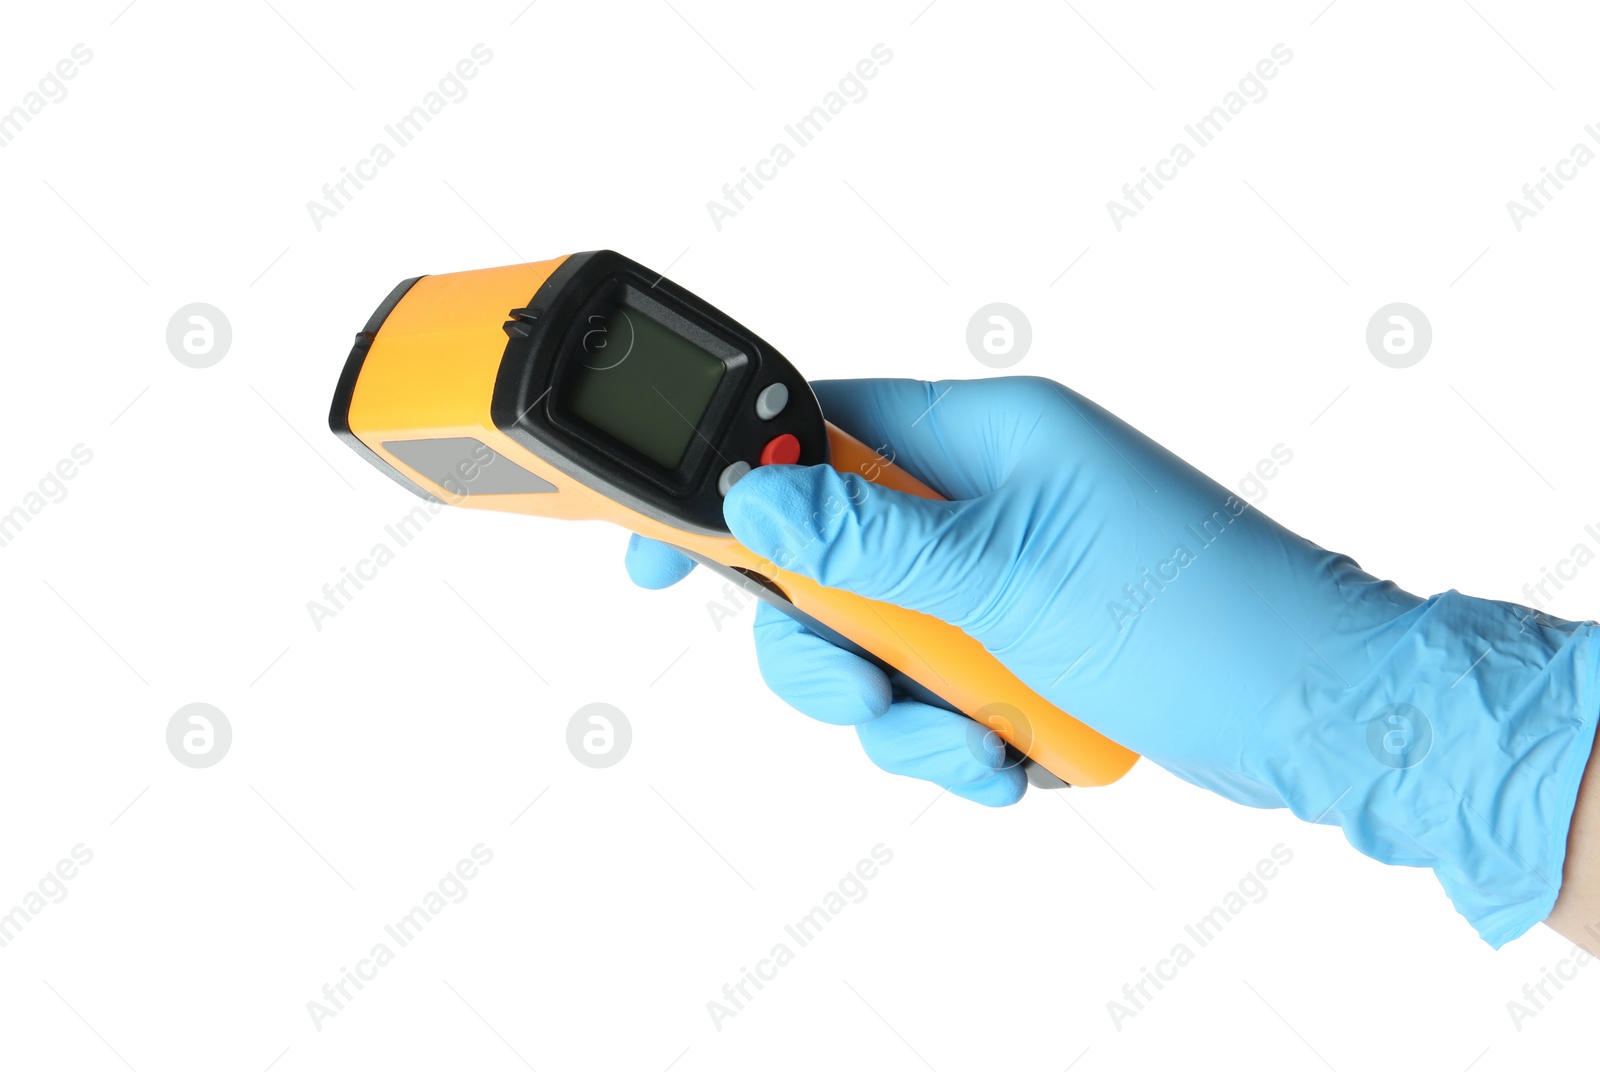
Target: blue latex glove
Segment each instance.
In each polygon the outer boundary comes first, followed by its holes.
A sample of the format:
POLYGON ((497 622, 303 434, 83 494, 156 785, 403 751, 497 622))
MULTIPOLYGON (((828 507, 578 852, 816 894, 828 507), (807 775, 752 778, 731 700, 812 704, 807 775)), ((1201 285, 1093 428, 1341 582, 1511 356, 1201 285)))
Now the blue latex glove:
MULTIPOLYGON (((1598 625, 1552 619, 1515 605, 1448 592, 1422 599, 1295 535, 1092 402, 1048 380, 1015 378, 935 383, 887 380, 825 381, 813 385, 828 418, 956 502, 934 503, 880 488, 827 467, 759 467, 733 488, 724 505, 729 528, 742 543, 788 570, 942 618, 971 634, 1034 690, 1102 733, 1199 786, 1251 807, 1288 807, 1302 819, 1338 824, 1357 850, 1386 863, 1433 868, 1457 909, 1496 948, 1546 917, 1558 894, 1575 797, 1595 735, 1598 625)), ((763 608, 755 627, 762 675, 780 696, 814 718, 855 725, 870 757, 890 771, 923 777, 984 803, 1008 803, 1023 793, 1021 773, 969 748, 969 720, 902 700, 883 673, 763 608)), ((630 547, 629 572, 647 587, 670 583, 688 572, 676 551, 636 539, 630 547)))

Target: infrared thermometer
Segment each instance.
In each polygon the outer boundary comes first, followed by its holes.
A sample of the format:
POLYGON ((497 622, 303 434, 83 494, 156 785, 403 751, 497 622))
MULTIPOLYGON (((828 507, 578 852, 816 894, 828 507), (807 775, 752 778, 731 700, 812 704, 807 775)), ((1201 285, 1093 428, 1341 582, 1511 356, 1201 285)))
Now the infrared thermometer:
POLYGON ((672 546, 795 618, 819 635, 884 667, 914 697, 962 712, 1027 757, 1029 780, 1039 785, 1103 786, 1121 777, 1139 757, 1043 700, 962 630, 931 616, 819 584, 748 550, 734 539, 723 520, 722 500, 751 468, 768 464, 831 465, 887 488, 931 499, 942 497, 891 461, 828 422, 806 380, 776 349, 710 304, 617 252, 595 250, 541 262, 407 279, 394 288, 358 334, 338 383, 330 414, 331 430, 381 471, 422 498, 468 507, 568 519, 605 520, 672 546))

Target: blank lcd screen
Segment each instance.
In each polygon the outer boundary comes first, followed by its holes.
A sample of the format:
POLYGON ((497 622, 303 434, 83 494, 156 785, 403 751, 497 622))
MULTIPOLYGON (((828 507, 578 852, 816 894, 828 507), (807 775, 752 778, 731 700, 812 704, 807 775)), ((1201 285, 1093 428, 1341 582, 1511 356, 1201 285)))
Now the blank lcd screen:
POLYGON ((677 468, 726 369, 722 360, 633 307, 619 305, 610 312, 591 314, 566 374, 563 403, 569 413, 629 446, 666 469, 677 468))

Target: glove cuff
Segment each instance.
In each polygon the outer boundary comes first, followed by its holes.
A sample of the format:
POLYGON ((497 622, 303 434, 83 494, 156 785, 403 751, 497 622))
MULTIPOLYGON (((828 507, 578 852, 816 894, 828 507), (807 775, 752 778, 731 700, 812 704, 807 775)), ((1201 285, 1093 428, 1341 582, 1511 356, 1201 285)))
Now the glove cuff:
POLYGON ((1354 777, 1353 790, 1338 808, 1338 821, 1355 848, 1386 862, 1431 867, 1456 908, 1491 946, 1498 948, 1548 917, 1561 887, 1567 839, 1578 792, 1595 739, 1600 673, 1600 626, 1552 618, 1513 604, 1465 596, 1453 590, 1429 599, 1410 628, 1358 687, 1371 701, 1361 706, 1368 752, 1377 763, 1375 774, 1354 777))

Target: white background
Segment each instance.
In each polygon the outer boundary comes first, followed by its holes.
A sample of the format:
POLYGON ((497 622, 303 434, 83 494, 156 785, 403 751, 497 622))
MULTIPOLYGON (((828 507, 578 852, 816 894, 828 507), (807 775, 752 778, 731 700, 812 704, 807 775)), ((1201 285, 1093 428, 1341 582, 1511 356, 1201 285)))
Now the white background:
MULTIPOLYGON (((80 41, 94 58, 0 153, 6 330, 0 513, 17 505, 80 442, 94 457, 0 554, 6 659, 0 912, 19 901, 79 842, 94 858, 0 953, 0 1064, 74 1069, 607 1068, 1115 1069, 1169 1067, 1520 1069, 1585 1064, 1600 972, 1591 966, 1519 1031, 1505 1005, 1571 949, 1543 927, 1494 954, 1456 917, 1430 873, 1379 867, 1330 830, 1231 806, 1142 763, 1114 788, 1035 794, 994 812, 871 768, 849 731, 809 722, 764 691, 753 664, 746 611, 718 631, 706 609, 722 585, 701 574, 665 594, 633 589, 620 568, 624 534, 599 526, 449 510, 319 631, 306 607, 416 502, 326 432, 326 406, 354 332, 397 280, 611 246, 669 274, 766 336, 811 376, 983 377, 963 338, 974 309, 1004 300, 1030 317, 1034 345, 1015 370, 1068 382, 1230 486, 1281 443, 1294 452, 1260 505, 1281 522, 1421 595, 1447 589, 1516 600, 1600 521, 1593 490, 1595 166, 1517 231, 1504 206, 1600 122, 1593 13, 1576 4, 1299 2, 1214 5, 909 0, 762 5, 707 0, 367 5, 112 1, 6 8, 0 42, 0 110, 11 108, 80 41), (1145 211, 1116 231, 1105 206, 1281 41, 1295 58, 1145 211), (705 208, 880 41, 894 52, 868 89, 720 232, 705 208), (1268 891, 1120 1030, 1106 1008, 1280 842, 1295 854, 1268 891), (422 134, 319 231, 305 208, 480 41, 494 57, 422 134), (480 842, 494 861, 338 1015, 314 1026, 310 1002, 480 842), (715 1027, 706 1007, 880 842, 894 861, 737 1016, 715 1027), (1436 332, 1424 361, 1396 371, 1367 353, 1366 320, 1394 300, 1418 305, 1436 332), (618 766, 589 770, 566 750, 567 719, 596 700, 626 711, 635 741, 618 766), (191 301, 215 304, 232 323, 232 348, 214 368, 190 369, 167 352, 167 319, 191 301), (167 720, 191 701, 223 709, 235 739, 216 767, 185 768, 166 749, 167 720)), ((1586 619, 1600 601, 1600 568, 1588 569, 1545 608, 1586 619)))

